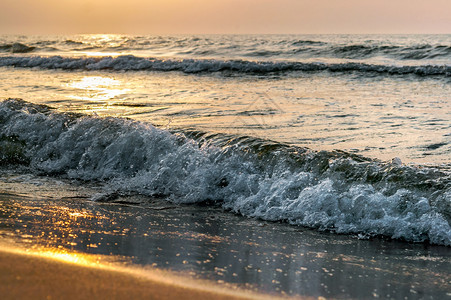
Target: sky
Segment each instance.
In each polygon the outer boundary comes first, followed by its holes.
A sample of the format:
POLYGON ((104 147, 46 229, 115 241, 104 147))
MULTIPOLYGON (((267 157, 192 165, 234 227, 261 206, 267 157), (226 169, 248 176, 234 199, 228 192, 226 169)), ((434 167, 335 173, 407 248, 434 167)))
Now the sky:
POLYGON ((352 33, 451 33, 451 0, 0 0, 0 34, 57 34, 102 33, 155 34, 222 34, 226 33, 239 34, 254 33, 285 34, 352 33))

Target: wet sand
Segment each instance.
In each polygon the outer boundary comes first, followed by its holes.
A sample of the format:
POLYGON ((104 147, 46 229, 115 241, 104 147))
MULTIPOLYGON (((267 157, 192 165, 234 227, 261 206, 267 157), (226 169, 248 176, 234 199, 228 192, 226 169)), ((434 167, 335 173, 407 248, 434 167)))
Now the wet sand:
POLYGON ((180 279, 164 272, 146 270, 145 272, 123 268, 99 265, 95 266, 68 262, 35 254, 27 253, 18 249, 10 248, 0 245, 0 294, 2 299, 147 299, 260 299, 265 296, 218 288, 205 282, 179 281, 180 279))

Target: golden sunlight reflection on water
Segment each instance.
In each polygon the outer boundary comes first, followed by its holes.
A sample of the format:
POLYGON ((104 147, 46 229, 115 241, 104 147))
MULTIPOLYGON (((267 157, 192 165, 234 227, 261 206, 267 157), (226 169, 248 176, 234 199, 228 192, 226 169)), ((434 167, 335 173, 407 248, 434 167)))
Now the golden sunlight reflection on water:
POLYGON ((95 45, 101 45, 104 47, 118 47, 122 45, 125 40, 127 40, 127 36, 123 35, 115 34, 85 34, 79 36, 78 40, 81 41, 85 42, 86 44, 95 45))
POLYGON ((128 92, 129 89, 120 88, 123 84, 120 80, 107 77, 103 76, 85 76, 80 79, 76 79, 69 82, 66 86, 74 89, 74 91, 69 97, 73 99, 80 100, 100 101, 104 101, 116 98, 128 92))
POLYGON ((85 51, 80 53, 86 56, 93 57, 116 57, 122 55, 124 55, 124 53, 114 52, 99 52, 85 51))

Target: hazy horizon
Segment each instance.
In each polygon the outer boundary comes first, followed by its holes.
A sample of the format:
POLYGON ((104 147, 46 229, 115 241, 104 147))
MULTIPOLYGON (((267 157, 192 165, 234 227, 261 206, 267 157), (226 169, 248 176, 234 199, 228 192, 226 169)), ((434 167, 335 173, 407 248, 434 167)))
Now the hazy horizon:
POLYGON ((277 2, 268 0, 217 0, 213 1, 199 0, 186 1, 178 0, 157 1, 131 0, 124 2, 117 0, 104 1, 72 0, 61 1, 51 0, 36 1, 28 0, 4 0, 0 5, 0 34, 85 34, 89 33, 136 34, 447 34, 451 33, 451 2, 444 0, 423 1, 419 0, 400 0, 395 2, 386 0, 375 2, 356 0, 333 1, 283 0, 277 2))

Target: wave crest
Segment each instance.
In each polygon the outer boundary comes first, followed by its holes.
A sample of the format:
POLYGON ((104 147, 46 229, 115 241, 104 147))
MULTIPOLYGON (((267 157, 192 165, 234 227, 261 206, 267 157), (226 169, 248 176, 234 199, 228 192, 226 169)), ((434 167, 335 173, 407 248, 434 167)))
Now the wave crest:
POLYGON ((181 203, 213 202, 229 210, 248 216, 348 234, 379 235, 416 242, 427 241, 434 244, 451 245, 451 209, 449 200, 451 196, 451 173, 434 168, 402 166, 378 161, 340 151, 317 151, 246 137, 230 137, 199 132, 173 133, 157 128, 149 124, 125 119, 92 117, 81 115, 57 113, 47 106, 39 106, 15 99, 9 99, 0 103, 0 129, 5 140, 14 137, 14 142, 23 145, 22 153, 26 159, 21 161, 9 161, 10 164, 22 163, 35 172, 85 180, 104 181, 110 191, 116 193, 136 193, 152 196, 162 196, 171 201, 181 203))
POLYGON ((37 48, 33 46, 29 46, 21 43, 13 43, 11 44, 6 44, 0 45, 0 51, 6 52, 17 53, 26 53, 31 52, 37 48))
POLYGON ((113 57, 71 58, 58 56, 42 57, 38 56, 26 57, 0 57, 0 67, 4 66, 24 68, 58 69, 69 70, 102 70, 125 71, 178 71, 186 73, 205 73, 224 72, 246 74, 262 74, 286 72, 318 72, 323 71, 348 73, 349 72, 358 72, 364 74, 399 75, 408 75, 450 77, 451 73, 451 66, 422 65, 420 66, 400 66, 365 64, 366 63, 337 63, 333 64, 321 63, 249 61, 241 60, 188 59, 177 60, 173 59, 142 58, 131 55, 125 55, 125 56, 113 57))

